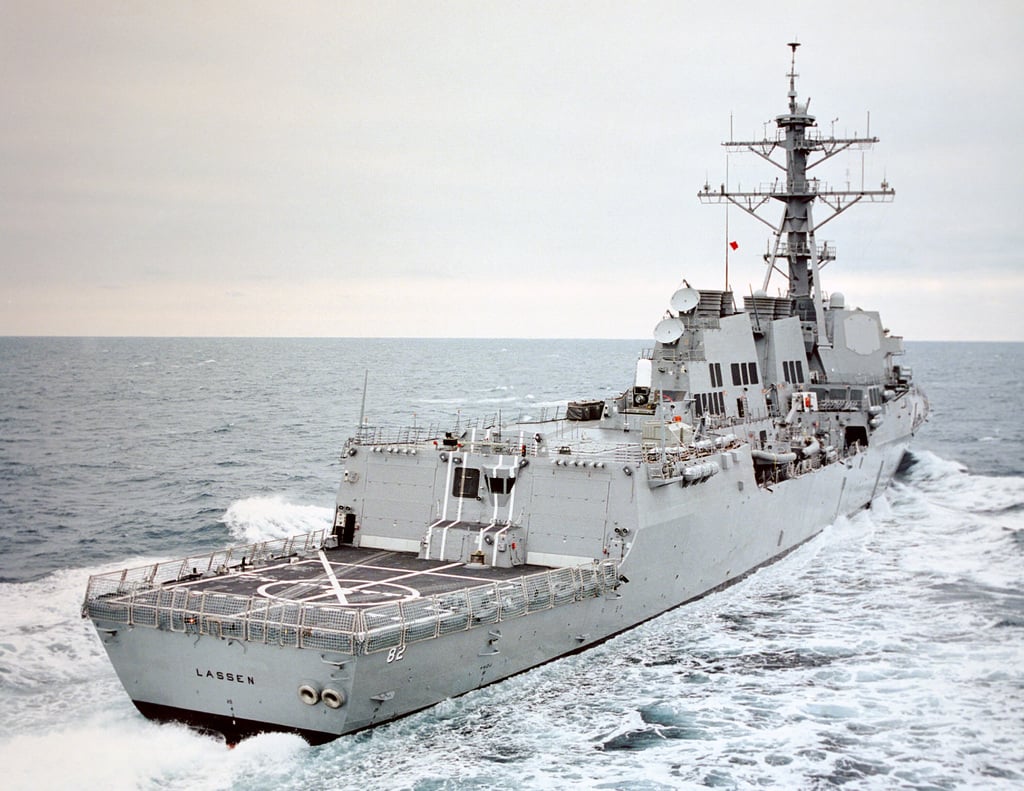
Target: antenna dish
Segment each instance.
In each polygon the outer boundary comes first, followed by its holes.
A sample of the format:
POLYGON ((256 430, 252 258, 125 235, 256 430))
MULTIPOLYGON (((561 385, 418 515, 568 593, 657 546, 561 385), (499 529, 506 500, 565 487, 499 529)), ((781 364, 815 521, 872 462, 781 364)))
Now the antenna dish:
POLYGON ((689 287, 685 287, 676 291, 671 298, 670 303, 671 308, 677 312, 683 314, 688 313, 694 309, 698 304, 700 300, 700 295, 698 291, 689 287))
POLYGON ((659 322, 655 328, 653 335, 656 341, 665 344, 672 343, 680 338, 684 331, 684 324, 677 318, 666 318, 659 322))

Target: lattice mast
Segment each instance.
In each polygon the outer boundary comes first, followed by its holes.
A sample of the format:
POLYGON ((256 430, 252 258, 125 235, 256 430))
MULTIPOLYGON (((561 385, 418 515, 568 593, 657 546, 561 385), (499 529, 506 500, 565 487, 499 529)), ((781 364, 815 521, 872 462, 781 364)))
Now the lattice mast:
POLYGON ((788 276, 788 296, 795 299, 799 311, 806 320, 811 319, 811 303, 819 330, 819 341, 825 341, 819 269, 835 257, 835 250, 824 243, 819 247, 815 240, 816 232, 834 217, 865 198, 872 202, 890 202, 896 194, 884 180, 878 190, 854 189, 837 190, 808 175, 808 171, 844 150, 869 148, 879 140, 875 136, 836 138, 832 132, 827 138, 818 131, 815 117, 808 113, 810 100, 799 102, 796 88, 795 53, 800 43, 791 42, 791 68, 789 72, 788 112, 776 117, 777 131, 774 139, 767 137, 754 141, 729 141, 722 144, 731 152, 751 151, 784 172, 786 177, 752 191, 731 191, 725 183, 715 192, 706 183, 698 195, 702 203, 716 204, 731 203, 771 228, 774 240, 771 251, 765 254, 766 270, 763 289, 767 289, 772 273, 778 271, 788 276), (781 220, 777 226, 757 213, 771 200, 782 202, 784 208, 781 220), (815 200, 819 200, 832 210, 831 214, 815 224, 812 209, 815 200), (785 164, 772 157, 780 149, 785 152, 785 164), (785 272, 779 265, 782 260, 787 264, 785 272))

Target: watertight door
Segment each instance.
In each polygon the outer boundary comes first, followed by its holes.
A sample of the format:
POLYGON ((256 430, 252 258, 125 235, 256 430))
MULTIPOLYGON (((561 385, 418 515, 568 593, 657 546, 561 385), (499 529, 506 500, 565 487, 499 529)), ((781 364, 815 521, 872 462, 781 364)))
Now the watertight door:
POLYGON ((356 515, 352 512, 347 512, 345 516, 341 532, 340 543, 347 544, 353 544, 355 536, 356 515))

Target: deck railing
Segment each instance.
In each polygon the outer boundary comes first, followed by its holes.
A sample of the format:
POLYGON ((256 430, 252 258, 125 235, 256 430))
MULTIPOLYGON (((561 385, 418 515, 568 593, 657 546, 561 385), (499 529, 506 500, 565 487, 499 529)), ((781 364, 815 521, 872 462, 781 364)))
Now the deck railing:
POLYGON ((609 559, 578 567, 554 569, 424 597, 360 607, 314 602, 292 601, 201 590, 174 583, 197 580, 208 575, 239 573, 243 556, 249 566, 268 560, 313 553, 323 545, 324 530, 288 539, 227 549, 203 556, 91 576, 81 614, 96 621, 235 640, 349 654, 365 654, 523 616, 584 599, 606 595, 618 586, 617 564, 609 559), (270 555, 270 547, 280 548, 280 554, 270 555))

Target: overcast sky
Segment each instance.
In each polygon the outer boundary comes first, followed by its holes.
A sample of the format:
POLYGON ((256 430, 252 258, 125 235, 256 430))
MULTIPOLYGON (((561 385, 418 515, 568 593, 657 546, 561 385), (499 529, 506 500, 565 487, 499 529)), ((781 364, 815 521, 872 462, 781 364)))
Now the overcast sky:
MULTIPOLYGON (((730 119, 737 139, 757 138, 786 106, 789 40, 798 39, 798 90, 825 133, 865 134, 882 138, 872 152, 837 157, 814 173, 834 186, 889 183, 897 190, 894 204, 857 206, 821 230, 840 255, 825 271, 826 289, 845 292, 848 305, 881 310, 886 326, 910 339, 1024 340, 1024 14, 1018 0, 902 2, 404 2, 194 3, 7 1, 0 28, 0 334, 547 337, 648 338, 683 277, 696 287, 722 288, 726 211, 698 203, 698 188, 724 182, 730 119)), ((733 289, 740 295, 760 286, 768 228, 734 210, 728 215, 733 289)), ((752 155, 730 155, 730 185, 750 188, 778 174, 752 155)))

